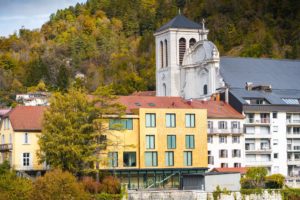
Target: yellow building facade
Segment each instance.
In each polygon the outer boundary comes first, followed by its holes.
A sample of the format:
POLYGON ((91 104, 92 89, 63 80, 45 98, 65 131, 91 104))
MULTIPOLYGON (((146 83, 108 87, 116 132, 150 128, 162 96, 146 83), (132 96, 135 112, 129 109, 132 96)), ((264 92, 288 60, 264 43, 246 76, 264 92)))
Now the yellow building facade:
POLYGON ((142 101, 147 101, 139 104, 141 97, 120 97, 120 103, 127 107, 127 114, 120 119, 110 119, 110 129, 115 129, 111 126, 116 123, 123 125, 123 131, 112 130, 106 139, 111 140, 118 141, 117 145, 108 146, 106 150, 108 165, 102 167, 118 176, 124 183, 128 183, 128 187, 132 189, 137 188, 166 187, 179 187, 180 181, 180 174, 195 173, 201 173, 205 171, 208 165, 207 144, 207 109, 202 109, 192 108, 187 105, 177 102, 174 106, 174 100, 178 101, 178 98, 148 97, 144 97, 142 101))
POLYGON ((37 151, 39 150, 38 141, 38 137, 41 133, 41 121, 43 113, 44 107, 24 107, 20 106, 22 107, 17 107, 9 112, 9 113, 2 118, 0 126, 0 136, 1 140, 0 149, 0 163, 2 163, 6 160, 9 161, 10 165, 14 170, 19 171, 23 171, 29 174, 35 174, 39 171, 42 171, 46 169, 44 165, 38 163, 37 151))

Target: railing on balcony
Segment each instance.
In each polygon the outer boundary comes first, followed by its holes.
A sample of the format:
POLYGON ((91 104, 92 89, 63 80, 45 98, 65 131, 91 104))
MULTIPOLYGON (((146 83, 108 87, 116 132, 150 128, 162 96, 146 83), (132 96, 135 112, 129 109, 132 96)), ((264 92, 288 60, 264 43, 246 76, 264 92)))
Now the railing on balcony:
POLYGON ((208 130, 207 128, 207 133, 214 134, 225 134, 223 133, 228 134, 239 134, 243 133, 243 129, 238 128, 232 129, 217 129, 209 128, 208 130))
POLYGON ((10 143, 6 144, 0 144, 0 152, 8 151, 12 150, 12 144, 10 143))
POLYGON ((270 123, 270 118, 262 118, 258 119, 250 118, 246 118, 245 123, 251 123, 249 124, 255 123, 266 124, 270 123))
POLYGON ((273 150, 269 147, 257 148, 247 148, 246 146, 245 150, 248 151, 270 151, 273 150))
POLYGON ((300 119, 287 119, 286 122, 288 124, 300 124, 300 119))

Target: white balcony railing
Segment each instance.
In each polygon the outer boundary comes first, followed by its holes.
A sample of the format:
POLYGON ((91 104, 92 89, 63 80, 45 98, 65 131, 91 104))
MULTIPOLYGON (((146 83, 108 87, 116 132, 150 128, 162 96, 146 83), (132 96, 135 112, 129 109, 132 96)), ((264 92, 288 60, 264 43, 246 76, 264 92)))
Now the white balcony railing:
POLYGON ((243 129, 238 128, 234 129, 215 129, 209 128, 208 130, 207 128, 207 133, 212 134, 225 134, 223 133, 228 134, 239 134, 243 133, 243 129))
POLYGON ((300 119, 287 119, 286 122, 288 124, 300 124, 300 119))
POLYGON ((259 118, 261 119, 253 118, 246 118, 245 121, 245 123, 252 124, 269 124, 270 122, 270 118, 259 118))

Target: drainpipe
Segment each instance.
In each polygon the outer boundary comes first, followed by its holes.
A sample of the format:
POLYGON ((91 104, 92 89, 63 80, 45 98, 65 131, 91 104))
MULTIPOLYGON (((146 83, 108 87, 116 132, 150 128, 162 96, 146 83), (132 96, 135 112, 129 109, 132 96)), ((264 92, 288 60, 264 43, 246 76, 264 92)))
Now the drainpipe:
POLYGON ((227 86, 225 89, 225 102, 228 103, 229 103, 229 90, 227 86))

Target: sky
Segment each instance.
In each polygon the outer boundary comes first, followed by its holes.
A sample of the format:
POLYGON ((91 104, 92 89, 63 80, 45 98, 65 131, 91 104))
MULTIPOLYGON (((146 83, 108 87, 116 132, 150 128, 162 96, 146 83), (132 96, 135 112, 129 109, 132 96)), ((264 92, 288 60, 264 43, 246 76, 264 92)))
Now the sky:
POLYGON ((49 16, 54 13, 59 9, 67 8, 72 5, 76 5, 76 3, 82 3, 87 1, 85 0, 0 0, 0 36, 8 36, 19 30, 23 25, 27 29, 33 29, 40 28, 45 22, 49 20, 49 16))

